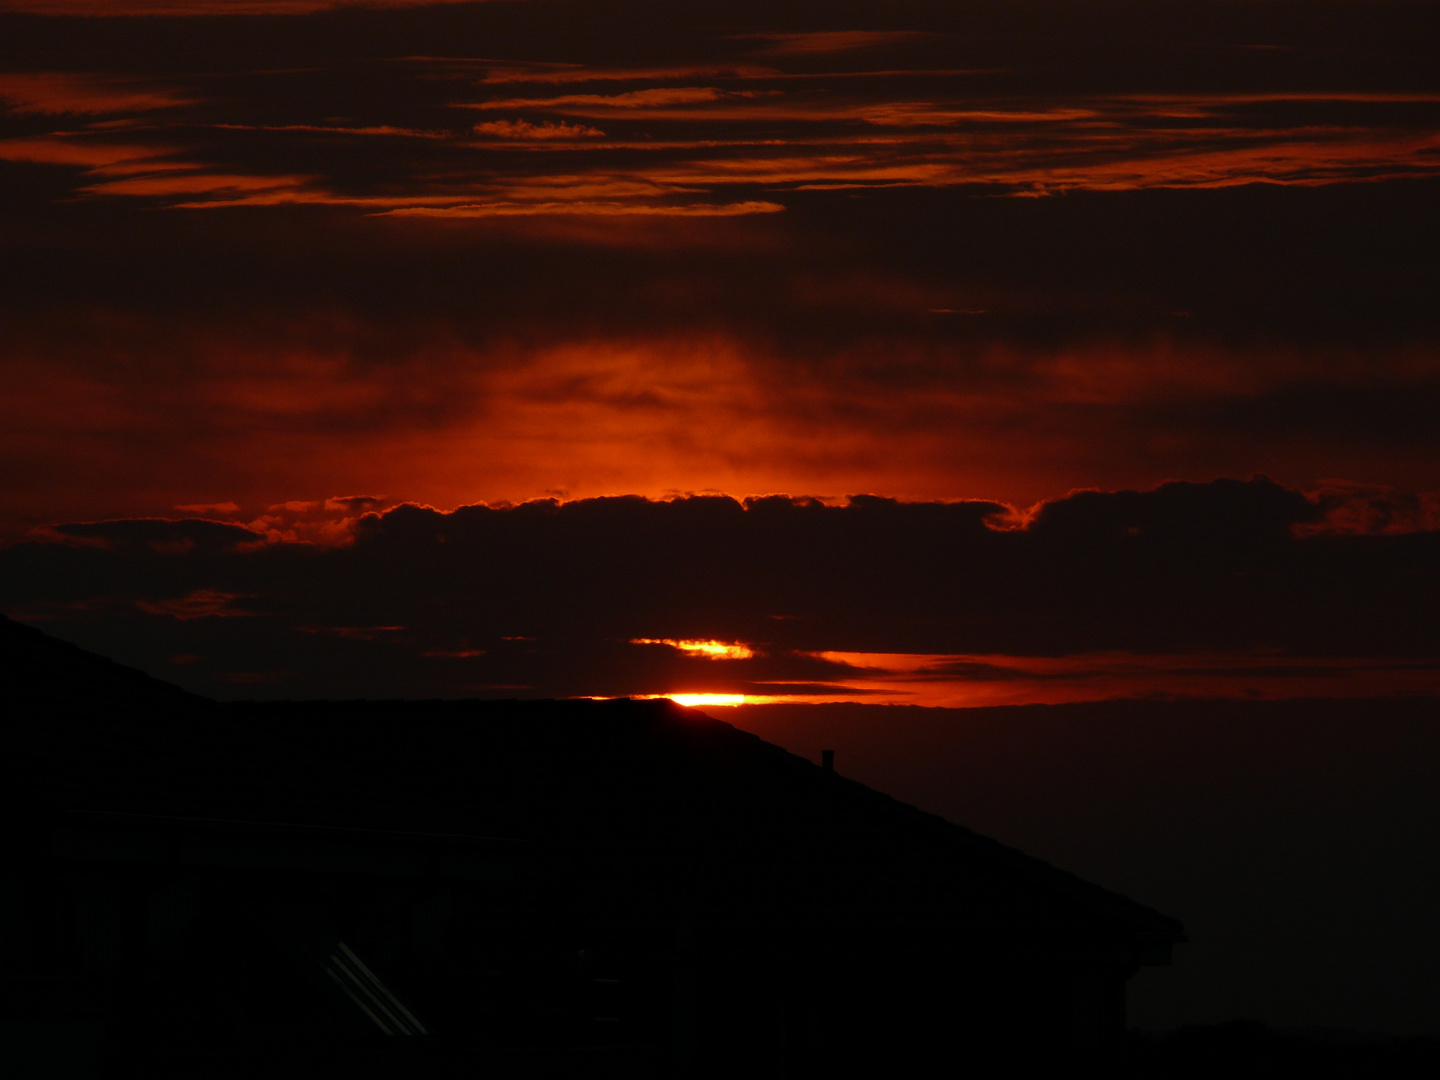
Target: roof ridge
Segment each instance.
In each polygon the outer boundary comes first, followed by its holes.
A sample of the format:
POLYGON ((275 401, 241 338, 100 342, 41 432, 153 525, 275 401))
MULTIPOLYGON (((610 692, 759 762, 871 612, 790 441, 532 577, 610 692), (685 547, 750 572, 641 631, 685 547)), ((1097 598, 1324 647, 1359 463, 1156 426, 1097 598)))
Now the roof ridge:
POLYGON ((1073 873, 934 813, 913 805, 852 778, 826 771, 812 761, 724 721, 703 714, 711 724, 720 725, 782 755, 834 785, 842 785, 853 795, 885 806, 892 812, 909 816, 952 843, 962 843, 973 851, 982 852, 1011 869, 1022 872, 1033 881, 1053 887, 1095 909, 1121 909, 1132 915, 1143 915, 1172 928, 1177 935, 1183 932, 1181 922, 1119 893, 1088 881, 1073 873))

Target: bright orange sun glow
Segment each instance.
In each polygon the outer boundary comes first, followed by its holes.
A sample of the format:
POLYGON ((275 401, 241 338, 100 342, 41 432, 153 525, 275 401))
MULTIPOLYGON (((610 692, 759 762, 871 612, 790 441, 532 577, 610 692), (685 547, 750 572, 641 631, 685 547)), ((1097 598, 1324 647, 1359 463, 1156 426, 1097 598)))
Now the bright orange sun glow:
POLYGON ((740 694, 715 694, 697 693, 695 694, 681 694, 657 695, 661 697, 666 697, 678 704, 688 707, 715 706, 739 706, 747 703, 746 695, 740 694))
MULTIPOLYGON (((665 645, 684 652, 689 655, 719 660, 726 659, 747 659, 754 656, 754 651, 740 642, 729 643, 713 640, 636 639, 631 639, 631 644, 652 645, 665 645)), ((713 705, 717 702, 706 702, 713 705)))

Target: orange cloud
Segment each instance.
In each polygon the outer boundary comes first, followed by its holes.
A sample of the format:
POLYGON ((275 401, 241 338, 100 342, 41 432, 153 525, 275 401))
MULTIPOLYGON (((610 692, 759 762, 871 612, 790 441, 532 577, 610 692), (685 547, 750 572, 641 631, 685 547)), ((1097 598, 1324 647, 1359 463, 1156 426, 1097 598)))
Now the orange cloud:
POLYGON ((246 193, 265 192, 288 192, 297 190, 306 182, 306 178, 287 176, 266 176, 179 171, 114 180, 108 180, 89 185, 82 190, 94 195, 153 197, 208 195, 221 200, 231 200, 246 193))
POLYGON ((642 109, 716 101, 726 98, 750 96, 742 92, 726 92, 710 87, 676 87, 672 88, 652 88, 611 95, 587 94, 571 94, 545 98, 515 98, 499 99, 478 103, 462 103, 459 107, 487 110, 505 110, 531 108, 556 110, 579 106, 627 110, 642 109))
MULTIPOLYGON (((494 66, 494 61, 472 61, 487 66, 483 81, 487 83, 522 83, 555 84, 602 82, 664 82, 718 76, 733 78, 766 78, 780 75, 774 69, 752 65, 699 65, 675 67, 629 68, 602 68, 571 64, 536 64, 524 66, 494 66)), ((431 58, 411 58, 429 62, 431 58)))
POLYGON ((198 589, 183 597, 153 602, 140 600, 135 603, 137 607, 150 614, 169 616, 182 621, 204 618, 225 618, 246 616, 252 613, 232 607, 235 600, 242 599, 241 595, 214 589, 198 589))
MULTIPOLYGON (((907 342, 893 337, 797 348, 709 328, 651 334, 554 329, 546 339, 518 320, 487 344, 465 327, 434 325, 393 353, 374 353, 388 333, 380 322, 331 315, 273 326, 96 316, 78 317, 52 341, 16 333, 4 343, 0 375, 0 447, 10 456, 0 501, 12 507, 92 506, 115 512, 230 502, 270 507, 277 492, 388 490, 440 506, 499 499, 521 501, 560 488, 572 497, 629 492, 660 496, 677 491, 882 492, 923 499, 980 493, 1022 503, 1088 483, 1144 484, 1199 468, 1262 469, 1300 481, 1357 469, 1351 451, 1327 426, 1277 442, 1258 429, 1236 429, 1233 416, 1297 387, 1344 401, 1378 380, 1422 401, 1440 366, 1432 354, 1355 349, 1225 348, 1175 341, 1035 347, 907 342)), ((905 327, 994 317, 931 314, 933 307, 990 308, 995 301, 858 275, 774 297, 793 317, 841 322, 849 313, 905 327)), ((285 536, 296 528, 293 515, 262 522, 250 511, 257 531, 285 536)), ((1385 476, 1425 488, 1426 455, 1406 474, 1385 476)), ((657 286, 635 286, 648 307, 657 286)), ((743 218, 716 221, 732 231, 743 218)), ((337 520, 364 512, 338 508, 337 520)))
POLYGON ((732 660, 753 658, 756 654, 751 647, 739 642, 724 642, 713 640, 689 640, 636 638, 631 640, 631 644, 668 646, 690 656, 715 660, 732 660))
POLYGON ((448 132, 399 127, 388 125, 378 125, 351 127, 317 124, 251 125, 223 123, 208 125, 217 130, 223 130, 284 133, 290 132, 410 138, 441 139, 448 137, 448 132))
POLYGON ((198 680, 253 666, 257 656, 307 658, 285 694, 331 685, 357 692, 465 694, 517 684, 540 694, 743 695, 744 701, 847 701, 954 706, 1097 700, 1119 697, 1337 697, 1440 692, 1440 666, 1430 614, 1436 584, 1437 531, 1394 535, 1387 524, 1367 532, 1300 538, 1291 526, 1323 522, 1327 500, 1259 479, 1166 484, 1149 491, 1080 491, 1043 503, 1017 528, 995 528, 996 502, 910 502, 863 496, 828 505, 812 499, 691 497, 660 501, 626 498, 462 506, 448 513, 410 503, 348 517, 371 499, 288 500, 266 514, 296 525, 294 536, 229 521, 149 518, 58 524, 0 549, 0 599, 7 609, 148 643, 159 656, 188 651, 208 658, 198 680), (388 567, 405 567, 405 589, 376 587, 388 567), (249 610, 267 615, 217 631, 213 620, 249 610), (349 521, 343 536, 317 539, 313 525, 349 521), (157 617, 137 636, 136 612, 157 617), (428 658, 475 663, 426 665, 428 658))
MULTIPOLYGON (((41 15, 110 17, 131 16, 298 15, 356 5, 355 0, 0 0, 0 12, 32 13, 41 15)), ((364 0, 363 6, 375 8, 395 8, 437 6, 441 4, 473 2, 473 0, 364 0)))
POLYGON ((473 130, 478 134, 505 139, 538 140, 566 140, 596 138, 603 137, 605 133, 599 129, 583 125, 551 122, 535 124, 520 119, 516 120, 487 122, 475 125, 473 130))
MULTIPOLYGON (((385 489, 449 506, 472 499, 705 489, 1035 496, 1097 479, 1121 484, 1264 467, 1306 486, 1329 474, 1429 486, 1426 417, 1416 419, 1406 462, 1345 455, 1352 392, 1374 391, 1370 417, 1422 410, 1435 381, 1429 244, 1424 210, 1402 225, 1368 182, 1440 175, 1440 94, 1226 91, 1281 81, 1241 81, 1216 68, 1214 91, 1098 93, 1064 70, 1032 80, 955 40, 954 70, 838 71, 848 50, 906 45, 915 35, 850 32, 713 37, 703 50, 626 52, 627 66, 608 67, 604 41, 584 53, 597 67, 562 62, 544 19, 499 60, 484 58, 485 33, 442 39, 424 17, 402 48, 460 54, 335 61, 347 42, 327 41, 306 70, 267 64, 269 44, 186 86, 60 72, 0 76, 11 116, 0 159, 58 169, 15 169, 22 198, 45 202, 64 226, 25 222, 3 350, 4 484, 26 508, 66 487, 155 508, 236 500, 268 508, 290 492, 385 489), (1283 193, 1315 216, 1264 251, 1229 239, 1230 218, 1188 233, 1178 210, 1155 214, 1177 246, 1158 252, 1117 213, 1111 231, 1079 227, 1102 206, 1244 207, 1251 223, 1279 184, 1340 190, 1283 193), (1308 249, 1322 200, 1362 207, 1385 227, 1318 274, 1280 249, 1308 249), (999 203, 988 196, 1259 187, 1248 191, 999 203), (1352 320, 1340 345, 1325 322, 1331 308, 1372 302, 1386 310, 1352 320), (997 219, 1031 230, 1015 241, 984 239, 997 219), (771 67, 724 59, 768 45, 771 67), (1063 229, 1063 247, 1029 224, 1044 217, 1063 229), (155 209, 221 209, 205 219, 155 209)), ((334 24, 382 30, 395 20, 355 13, 334 24)), ((433 24, 480 26, 499 5, 433 24)), ((1391 205, 1417 206, 1411 185, 1393 185, 1391 205)), ((1147 70, 1116 87, 1172 85, 1147 70)), ((184 26, 198 40, 224 28, 184 26)), ((194 11, 243 6, 193 1, 194 11)))
POLYGON ((0 160, 46 164, 79 166, 95 170, 113 171, 118 167, 146 161, 169 152, 165 148, 117 144, 66 138, 62 136, 42 136, 29 138, 0 139, 0 160))
MULTIPOLYGON (((583 217, 730 216, 774 211, 792 189, 805 192, 916 187, 1001 186, 1020 196, 1068 191, 1230 187, 1258 183, 1316 186, 1436 174, 1440 166, 1440 122, 1432 114, 1437 94, 1364 92, 1012 95, 976 93, 973 78, 956 73, 926 75, 923 95, 892 75, 833 74, 847 81, 828 92, 755 88, 752 80, 788 74, 721 64, 616 70, 540 64, 493 67, 485 80, 577 83, 593 80, 631 81, 616 91, 450 103, 481 111, 530 110, 580 117, 608 117, 604 131, 585 122, 517 117, 489 120, 463 131, 359 117, 346 124, 297 112, 270 124, 238 123, 223 99, 204 102, 130 80, 63 73, 0 76, 0 95, 32 117, 148 110, 147 124, 167 130, 164 150, 109 120, 85 133, 59 131, 0 141, 0 159, 81 166, 101 176, 75 188, 80 195, 148 199, 179 207, 319 205, 397 212, 393 217, 583 217), (361 138, 424 139, 412 154, 395 148, 382 183, 349 175, 356 163, 368 178, 361 138), (167 127, 163 110, 181 103, 212 111, 167 127), (195 140, 195 130, 237 133, 224 152, 195 140), (289 139, 333 134, 333 141, 302 140, 304 176, 286 167, 296 159, 289 139), (662 85, 702 70, 714 73, 713 85, 662 85), (474 154, 509 151, 476 171, 474 154)), ((809 52, 898 37, 848 34, 779 36, 809 52)), ((409 58, 418 75, 441 79, 462 60, 409 58)))
POLYGON ((1434 694, 1440 682, 1440 667, 1431 659, 1410 660, 1298 656, 1258 650, 1218 653, 1142 654, 1125 652, 1083 653, 1052 657, 1034 656, 823 652, 818 658, 857 669, 853 677, 836 679, 837 686, 827 692, 786 694, 782 687, 729 704, 842 701, 955 708, 1006 705, 1052 704, 1161 696, 1172 697, 1266 699, 1434 694))
POLYGON ((533 216, 631 217, 730 217, 776 213, 785 210, 782 204, 762 201, 735 203, 644 204, 577 200, 560 202, 556 201, 465 203, 442 207, 403 207, 381 212, 385 216, 451 218, 524 217, 533 216))
POLYGON ((128 112, 143 112, 199 103, 199 99, 181 96, 173 90, 154 89, 137 85, 133 81, 78 73, 51 72, 47 73, 0 73, 0 100, 10 112, 21 114, 100 114, 128 112))
POLYGON ((1082 120, 1091 120, 1102 114, 1093 108, 1057 107, 1040 110, 1018 108, 1008 109, 999 107, 987 109, 939 106, 926 102, 893 102, 872 106, 860 106, 852 112, 867 123, 879 126, 914 127, 919 126, 951 126, 963 123, 979 123, 1060 124, 1082 120))
POLYGON ((926 38, 931 35, 916 31, 818 31, 802 33, 759 33, 735 35, 735 40, 754 40, 764 42, 764 46, 757 51, 757 55, 782 56, 797 56, 831 54, 889 45, 903 44, 926 38))
POLYGON ((1050 103, 895 101, 800 100, 703 88, 659 88, 616 95, 580 94, 500 100, 464 106, 472 108, 530 107, 583 116, 619 116, 642 105, 648 117, 669 122, 700 120, 724 125, 733 135, 701 141, 614 141, 615 149, 776 147, 776 153, 682 158, 646 175, 669 182, 715 186, 741 182, 797 185, 807 190, 876 186, 1007 185, 1022 194, 1080 189, 1123 190, 1161 187, 1221 187, 1261 182, 1312 185, 1428 174, 1435 169, 1440 129, 1399 130, 1380 127, 1261 126, 1234 111, 1257 105, 1317 104, 1390 106, 1431 103, 1432 95, 1337 94, 1201 95, 1189 98, 1136 95, 1050 103), (746 139, 742 134, 749 124, 788 125, 784 138, 746 139), (868 137, 833 129, 856 122, 887 133, 868 137), (1207 127, 1181 122, 1209 119, 1207 127))

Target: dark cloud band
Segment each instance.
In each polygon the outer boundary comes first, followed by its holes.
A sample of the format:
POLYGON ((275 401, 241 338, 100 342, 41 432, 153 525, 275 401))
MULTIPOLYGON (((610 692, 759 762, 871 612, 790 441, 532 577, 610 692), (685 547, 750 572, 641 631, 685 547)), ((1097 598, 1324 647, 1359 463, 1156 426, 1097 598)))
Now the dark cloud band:
POLYGON ((1320 677, 1326 664, 1398 665, 1409 672, 1431 670, 1440 652, 1433 610, 1440 597, 1440 534, 1411 517, 1413 531, 1396 534, 1375 493, 1310 496, 1262 480, 1168 484, 1150 492, 1082 492, 1040 506, 1027 521, 995 502, 909 503, 863 496, 839 506, 786 498, 600 499, 437 511, 407 504, 361 516, 320 544, 272 537, 234 523, 133 520, 62 526, 0 552, 4 607, 208 692, 346 696, 643 694, 696 688, 769 696, 874 693, 873 677, 1047 681, 1115 676, 1159 663, 1116 658, 1153 656, 1177 677, 1242 669, 1247 677, 1320 677), (1088 666, 1021 663, 1013 658, 1055 658, 1113 654, 1088 666), (1356 531, 1358 498, 1379 531, 1356 531), (898 669, 884 654, 933 657, 898 669), (967 657, 1009 657, 1010 673, 967 657))

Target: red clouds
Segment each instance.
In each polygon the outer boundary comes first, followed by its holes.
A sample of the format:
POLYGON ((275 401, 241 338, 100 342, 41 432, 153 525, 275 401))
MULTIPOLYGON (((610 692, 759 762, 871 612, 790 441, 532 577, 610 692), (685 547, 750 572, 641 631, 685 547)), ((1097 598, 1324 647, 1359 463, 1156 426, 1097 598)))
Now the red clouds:
MULTIPOLYGON (((350 0, 0 0, 0 12, 21 12, 52 16, 111 17, 184 16, 189 17, 263 15, 303 15, 352 5, 350 0)), ((449 3, 469 3, 475 0, 364 0, 364 6, 377 9, 434 6, 449 3)))
POLYGON ((603 215, 637 217, 672 206, 789 205, 784 196, 800 191, 993 186, 1008 194, 1221 187, 1261 182, 1303 186, 1436 175, 1440 88, 1408 76, 1410 24, 1393 30, 1394 68, 1383 77, 1353 65, 1346 79, 1315 57, 1348 44, 1321 28, 1265 27, 1295 44, 1257 52, 1245 26, 1218 16, 1205 46, 1227 63, 1196 66, 1196 26, 1106 26, 1107 12, 1081 13, 1068 38, 1051 11, 1040 27, 1023 14, 919 4, 894 16, 913 23, 901 28, 827 27, 843 14, 796 9, 806 30, 770 28, 771 17, 729 9, 727 19, 591 4, 462 5, 409 12, 404 2, 345 12, 300 2, 89 4, 76 2, 83 14, 173 11, 192 17, 169 25, 195 61, 139 63, 149 39, 145 21, 63 20, 73 47, 73 70, 36 20, 17 23, 17 70, 0 73, 0 94, 12 115, 57 118, 47 131, 32 122, 26 142, 0 139, 0 157, 32 161, 37 136, 71 147, 71 161, 133 139, 150 148, 160 132, 172 152, 125 180, 75 178, 90 196, 138 198, 168 207, 330 205, 382 212, 603 215), (246 36, 225 45, 225 21, 203 16, 263 12, 285 17, 327 44, 279 50, 274 38, 307 40, 304 34, 246 36), (375 169, 376 141, 424 136, 430 146, 383 145, 384 167, 375 169), (39 36, 30 51, 53 61, 43 73, 22 62, 26 34, 39 36), (118 119, 76 126, 74 117, 94 114, 118 119))
POLYGON ((1431 613, 1440 595, 1435 532, 1357 535, 1322 530, 1334 502, 1257 480, 1167 485, 1150 492, 1081 492, 1034 509, 1023 528, 1006 527, 1007 508, 993 503, 909 503, 858 496, 839 506, 782 498, 603 499, 436 511, 409 504, 362 515, 369 498, 274 506, 252 520, 125 520, 61 526, 0 551, 0 606, 200 691, 226 696, 231 682, 264 683, 280 696, 742 694, 749 700, 865 700, 946 705, 1067 701, 1122 696, 1346 696, 1435 692, 1440 643, 1431 613), (193 657, 172 674, 163 657, 193 657))
POLYGON ((194 99, 178 96, 163 89, 146 88, 139 80, 57 72, 0 73, 0 100, 8 111, 19 114, 88 115, 124 114, 130 115, 197 103, 194 99))
MULTIPOLYGON (((1440 490, 1440 226, 1434 213, 1440 98, 1423 7, 1327 4, 1325 18, 1295 20, 1274 6, 1066 6, 902 4, 883 11, 812 5, 469 4, 331 9, 253 18, 195 0, 184 19, 0 16, 0 274, 0 500, 11 534, 48 522, 169 514, 173 506, 242 505, 257 534, 334 545, 350 512, 316 522, 276 508, 335 491, 368 491, 445 508, 556 496, 874 492, 923 501, 982 497, 1024 507, 1075 488, 1149 488, 1168 478, 1264 473, 1303 491, 1440 490)), ((1382 512, 1347 494, 1341 502, 1363 530, 1382 512)), ((1401 527, 1434 520, 1427 496, 1415 496, 1401 527)))
MULTIPOLYGON (((215 697, 420 697, 689 694, 966 705, 1127 697, 1263 698, 1437 693, 1440 590, 1440 73, 1434 3, 983 0, 432 3, 290 0, 0 0, 0 610, 215 697)), ((1089 721, 1028 740, 1057 751, 1055 776, 1091 776, 1066 740, 1089 721)), ((1186 847, 1166 825, 1119 863, 1122 872, 1186 847)), ((1245 762, 1205 704, 1193 746, 1245 762)), ((1025 808, 1046 778, 986 761, 974 773, 1011 778, 1025 808)), ((1296 705, 1285 755, 1310 746, 1311 707, 1296 705)), ((1092 760, 1134 761, 1119 740, 1092 760)), ((1255 912, 1249 877, 1236 911, 1255 912)))
MULTIPOLYGON (((811 323, 819 340, 773 341, 752 325, 742 337, 710 326, 642 336, 625 326, 544 329, 541 312, 497 313, 489 328, 479 321, 500 299, 480 300, 475 317, 450 323, 442 312, 429 326, 403 316, 403 335, 377 317, 280 318, 219 313, 204 327, 184 317, 83 315, 51 335, 17 335, 4 350, 6 502, 43 518, 164 511, 177 504, 236 501, 254 505, 325 490, 379 490, 448 507, 483 498, 521 501, 557 491, 573 498, 611 493, 808 491, 831 496, 851 488, 929 499, 982 491, 1025 505, 1054 491, 1100 482, 1144 485, 1165 476, 1260 467, 1311 485, 1333 475, 1381 476, 1412 490, 1435 483, 1427 464, 1436 433, 1420 424, 1440 374, 1432 364, 1338 348, 1222 348, 1201 343, 1054 345, 939 336, 1005 332, 1005 316, 930 313, 935 297, 889 297, 862 279, 853 293, 813 291, 795 301, 796 331, 811 323), (829 344, 822 319, 875 324, 871 339, 829 344), (1415 428, 1396 423, 1408 408, 1416 412, 1415 428)), ((702 307, 706 298, 658 294, 677 314, 702 307)), ((779 318, 784 310, 744 312, 744 295, 731 295, 741 320, 779 318)), ((641 319, 644 292, 616 311, 608 317, 641 319)))

